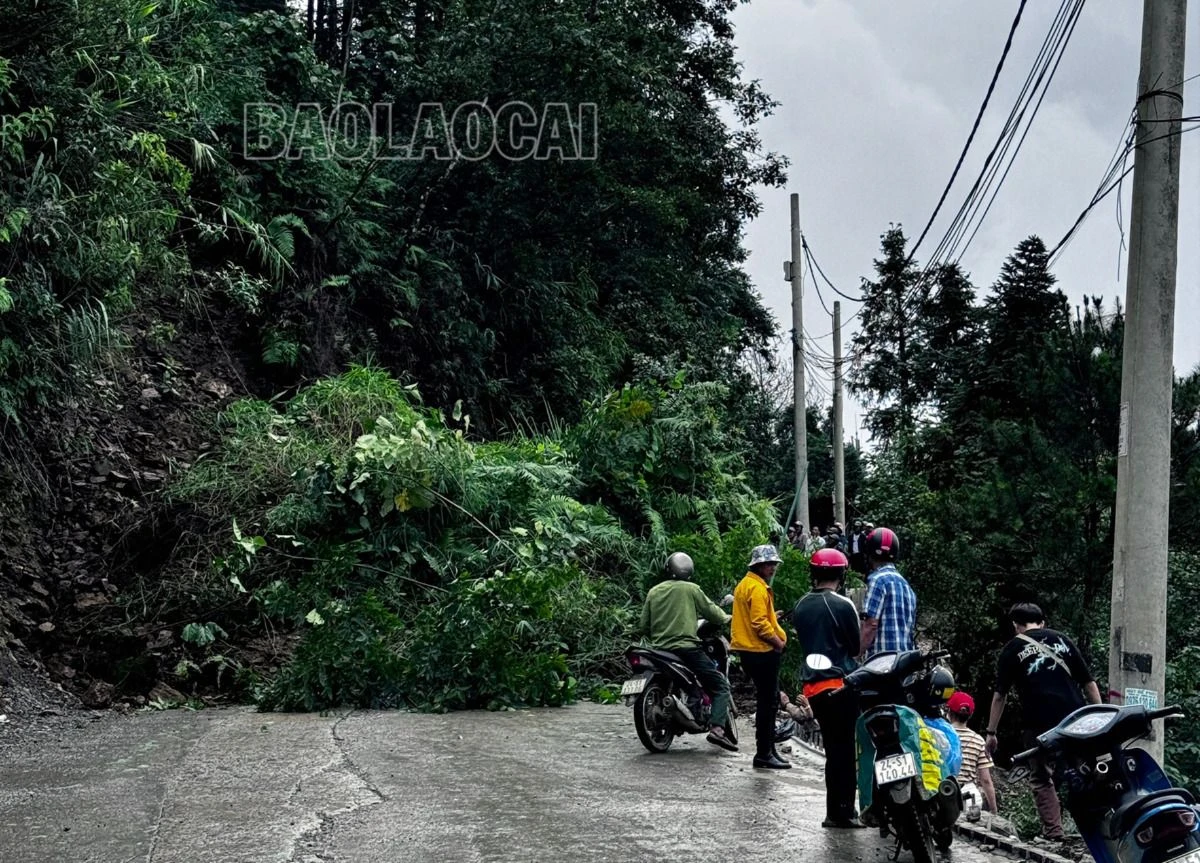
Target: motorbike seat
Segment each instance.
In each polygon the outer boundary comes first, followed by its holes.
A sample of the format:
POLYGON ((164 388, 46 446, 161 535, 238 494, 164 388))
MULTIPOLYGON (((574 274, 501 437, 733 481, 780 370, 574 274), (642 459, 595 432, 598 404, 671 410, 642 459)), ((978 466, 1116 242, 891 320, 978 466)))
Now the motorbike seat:
POLYGON ((636 648, 635 652, 652 657, 664 662, 681 665, 685 665, 682 659, 675 653, 668 651, 650 647, 636 648))
POLYGON ((1183 789, 1174 788, 1140 796, 1113 811, 1106 821, 1105 832, 1108 839, 1116 839, 1129 833, 1142 815, 1150 809, 1163 805, 1175 803, 1189 807, 1196 802, 1190 793, 1183 789))

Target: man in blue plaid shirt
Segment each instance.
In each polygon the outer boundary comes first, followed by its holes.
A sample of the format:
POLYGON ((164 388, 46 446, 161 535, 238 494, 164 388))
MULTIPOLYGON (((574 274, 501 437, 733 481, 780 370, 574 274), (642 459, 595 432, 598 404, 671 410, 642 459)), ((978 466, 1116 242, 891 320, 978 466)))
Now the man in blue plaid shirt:
POLYGON ((861 645, 865 658, 886 651, 903 651, 915 649, 916 596, 910 585, 895 567, 894 562, 899 553, 899 539, 893 531, 885 527, 873 529, 861 543, 868 571, 866 596, 864 601, 861 645))

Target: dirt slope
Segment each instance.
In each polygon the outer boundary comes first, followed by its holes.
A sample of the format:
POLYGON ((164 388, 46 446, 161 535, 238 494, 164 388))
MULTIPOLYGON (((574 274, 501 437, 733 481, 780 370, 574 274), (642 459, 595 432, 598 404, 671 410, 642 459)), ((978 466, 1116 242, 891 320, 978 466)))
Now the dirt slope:
POLYGON ((170 478, 215 443, 215 417, 230 401, 251 391, 250 374, 237 349, 238 320, 204 321, 203 326, 169 321, 173 310, 146 313, 122 331, 126 344, 55 404, 24 414, 20 429, 10 423, 0 431, 0 714, 17 718, 81 702, 90 707, 145 703, 146 696, 161 679, 179 621, 156 620, 148 601, 133 615, 128 604, 146 591, 136 585, 167 575, 172 566, 189 565, 175 554, 188 517, 167 507, 162 492, 170 478))

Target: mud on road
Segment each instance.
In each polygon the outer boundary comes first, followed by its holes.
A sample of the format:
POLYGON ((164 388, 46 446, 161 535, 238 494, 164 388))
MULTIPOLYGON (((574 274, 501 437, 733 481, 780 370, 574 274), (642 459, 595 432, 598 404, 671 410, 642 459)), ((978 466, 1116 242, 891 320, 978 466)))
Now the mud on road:
MULTIPOLYGON (((9 863, 441 863, 445 861, 608 861, 795 860, 884 863, 892 846, 874 831, 822 831, 824 795, 819 758, 798 750, 791 771, 753 770, 749 752, 728 753, 706 744, 699 735, 678 741, 666 755, 649 755, 637 741, 628 708, 581 703, 565 709, 439 715, 356 711, 327 716, 264 714, 249 709, 153 712, 0 738, 0 862, 9 863)), ((968 846, 956 845, 950 858, 957 863, 981 863, 994 859, 968 846)))

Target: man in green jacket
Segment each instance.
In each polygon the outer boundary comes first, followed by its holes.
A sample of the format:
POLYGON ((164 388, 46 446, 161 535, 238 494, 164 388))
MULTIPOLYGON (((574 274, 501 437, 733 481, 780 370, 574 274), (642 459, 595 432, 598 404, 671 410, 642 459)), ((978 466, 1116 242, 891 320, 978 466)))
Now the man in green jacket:
POLYGON ((730 616, 708 598, 702 589, 690 580, 695 566, 689 555, 677 551, 667 558, 665 569, 669 577, 648 592, 641 616, 639 631, 654 647, 674 653, 695 674, 701 685, 713 698, 707 741, 730 751, 737 751, 737 745, 728 738, 725 730, 730 700, 730 688, 727 678, 703 649, 697 632, 699 617, 720 625, 730 622, 730 616))

